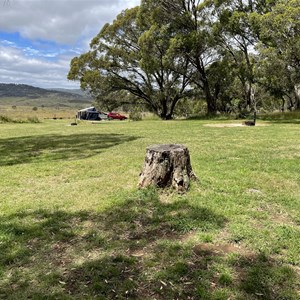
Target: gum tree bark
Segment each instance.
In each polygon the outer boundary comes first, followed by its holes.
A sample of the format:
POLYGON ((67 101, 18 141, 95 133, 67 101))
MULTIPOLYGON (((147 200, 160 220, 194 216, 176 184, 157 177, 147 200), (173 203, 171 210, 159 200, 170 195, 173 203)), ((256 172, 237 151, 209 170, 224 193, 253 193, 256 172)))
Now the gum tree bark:
POLYGON ((179 144, 166 144, 164 145, 154 145, 147 147, 145 161, 143 169, 140 175, 139 185, 140 187, 155 186, 162 188, 168 187, 172 187, 178 191, 183 192, 189 189, 191 179, 197 179, 192 169, 188 148, 179 144))

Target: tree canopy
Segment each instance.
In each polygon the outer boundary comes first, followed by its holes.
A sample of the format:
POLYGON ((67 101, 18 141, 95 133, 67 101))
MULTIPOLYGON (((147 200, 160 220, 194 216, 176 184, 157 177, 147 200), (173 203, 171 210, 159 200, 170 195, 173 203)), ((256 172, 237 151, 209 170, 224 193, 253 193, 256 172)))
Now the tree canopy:
POLYGON ((299 91, 300 33, 300 0, 229 1, 225 0, 142 0, 140 6, 121 12, 111 24, 106 24, 91 42, 90 51, 72 60, 68 79, 79 80, 83 89, 89 91, 97 101, 109 108, 120 106, 125 98, 128 103, 144 103, 148 109, 164 119, 172 119, 178 103, 188 105, 187 99, 204 101, 207 114, 214 114, 245 110, 256 110, 258 105, 263 108, 268 95, 276 102, 273 107, 281 107, 285 109, 300 109, 299 91))

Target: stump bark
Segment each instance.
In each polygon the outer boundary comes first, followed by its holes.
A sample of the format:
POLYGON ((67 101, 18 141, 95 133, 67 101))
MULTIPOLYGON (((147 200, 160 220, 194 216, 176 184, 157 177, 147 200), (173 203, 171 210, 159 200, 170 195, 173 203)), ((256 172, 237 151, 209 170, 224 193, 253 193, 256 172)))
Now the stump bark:
POLYGON ((139 185, 140 187, 155 186, 162 188, 171 186, 181 192, 187 191, 189 187, 191 179, 197 179, 192 169, 188 147, 178 144, 167 144, 165 145, 154 145, 147 147, 145 161, 143 169, 140 175, 139 185))

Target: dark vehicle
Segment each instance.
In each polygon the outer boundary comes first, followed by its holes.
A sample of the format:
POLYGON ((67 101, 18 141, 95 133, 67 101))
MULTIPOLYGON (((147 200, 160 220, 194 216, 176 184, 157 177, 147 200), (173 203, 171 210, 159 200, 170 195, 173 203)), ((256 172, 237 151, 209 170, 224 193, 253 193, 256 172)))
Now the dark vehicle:
POLYGON ((95 107, 88 107, 90 108, 83 109, 79 111, 78 112, 76 117, 80 120, 85 120, 96 121, 101 120, 100 115, 99 117, 99 112, 97 111, 95 107))
POLYGON ((107 113, 109 114, 107 115, 109 119, 123 120, 127 119, 127 117, 118 113, 110 112, 111 113, 107 113))
POLYGON ((86 108, 79 111, 78 112, 76 116, 77 119, 82 120, 97 121, 104 120, 108 120, 109 118, 107 113, 99 111, 94 107, 88 107, 90 108, 86 108))

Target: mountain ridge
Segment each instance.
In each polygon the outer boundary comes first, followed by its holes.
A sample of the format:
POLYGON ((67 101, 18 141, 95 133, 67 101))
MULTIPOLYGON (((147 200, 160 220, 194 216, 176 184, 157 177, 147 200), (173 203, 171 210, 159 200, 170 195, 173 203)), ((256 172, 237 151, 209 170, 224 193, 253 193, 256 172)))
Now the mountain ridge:
POLYGON ((76 98, 84 97, 86 99, 91 99, 83 92, 79 92, 81 91, 77 89, 72 92, 72 90, 68 89, 63 89, 55 88, 47 89, 33 86, 25 84, 5 83, 0 83, 0 97, 27 97, 33 95, 38 95, 42 96, 49 95, 53 93, 56 93, 61 96, 67 96, 72 95, 76 98))
POLYGON ((91 104, 92 100, 88 95, 81 91, 77 90, 74 91, 66 89, 56 89, 54 88, 50 89, 46 89, 25 84, 7 83, 0 83, 0 104, 5 105, 32 106, 47 106, 51 107, 55 106, 78 107, 82 107, 91 104))

